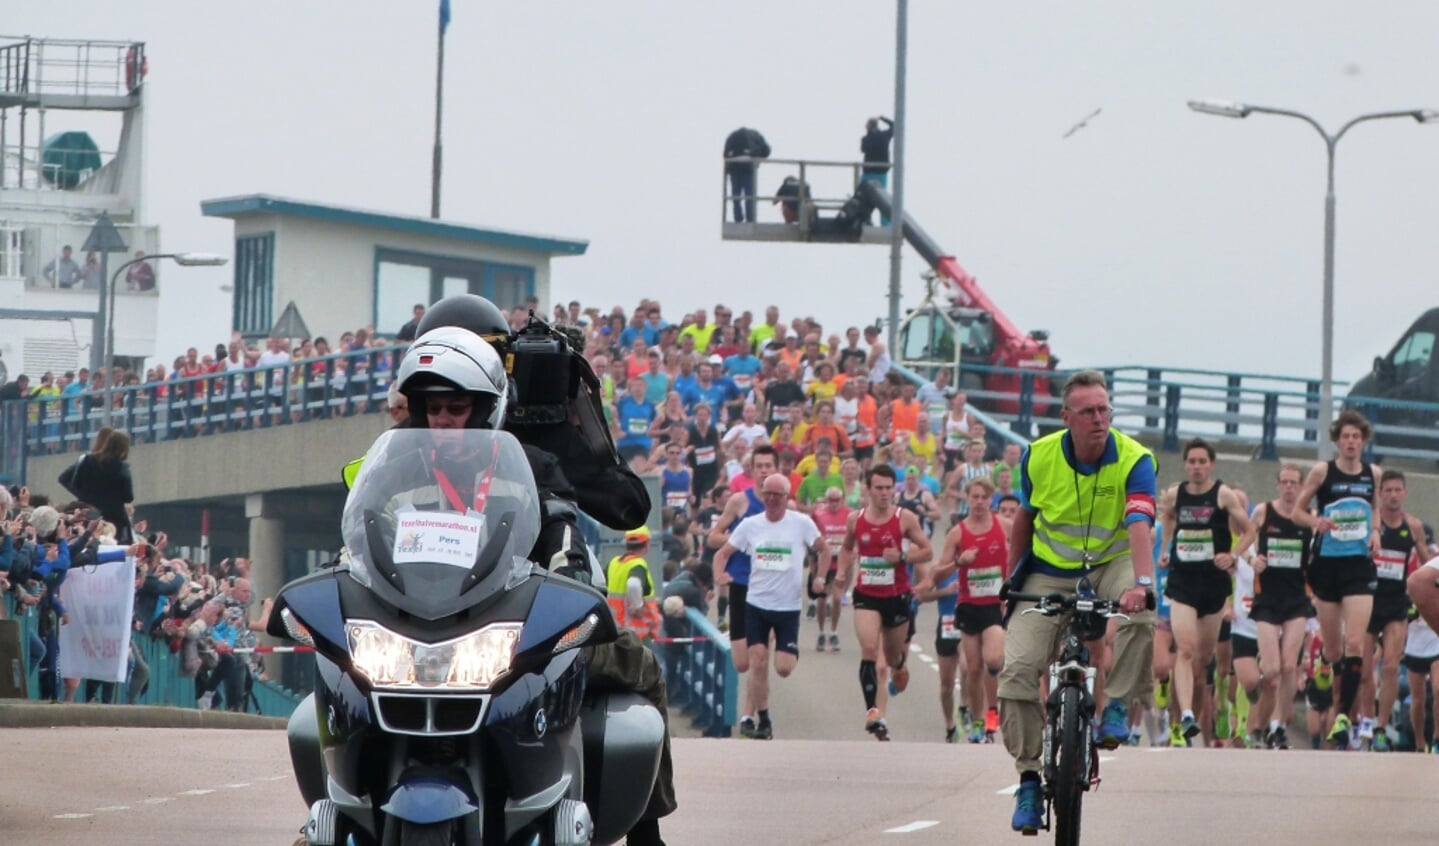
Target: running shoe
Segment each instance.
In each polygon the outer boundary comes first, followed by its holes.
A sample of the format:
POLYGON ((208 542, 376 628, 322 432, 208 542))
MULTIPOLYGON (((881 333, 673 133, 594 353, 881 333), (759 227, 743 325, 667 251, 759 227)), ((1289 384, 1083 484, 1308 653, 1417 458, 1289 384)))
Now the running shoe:
POLYGON ((957 722, 962 725, 967 725, 972 722, 972 718, 967 706, 960 705, 957 710, 957 722))
POLYGON ((997 708, 989 708, 986 712, 984 720, 984 727, 986 732, 991 734, 997 732, 1000 726, 1000 718, 997 708))
POLYGON ((827 639, 825 634, 819 633, 816 648, 816 652, 824 652, 825 650, 827 639))
POLYGON ((1155 692, 1154 701, 1157 708, 1162 711, 1167 708, 1170 700, 1170 678, 1158 682, 1155 692))
POLYGON ((1127 745, 1133 747, 1138 747, 1142 745, 1143 740, 1143 736, 1142 732, 1134 728, 1130 733, 1128 740, 1127 745))
POLYGON ((1022 781, 1016 793, 1016 806, 1012 819, 1012 829, 1027 835, 1035 835, 1042 826, 1042 810, 1041 787, 1039 781, 1022 781))
POLYGON ((1127 708, 1124 704, 1116 700, 1111 699, 1104 708, 1101 718, 1097 740, 1097 744, 1103 749, 1112 750, 1126 743, 1129 733, 1127 708))
POLYGON ((739 730, 741 737, 752 739, 756 737, 757 728, 754 718, 746 716, 741 718, 739 730))
POLYGON ((1348 748, 1349 735, 1352 724, 1350 718, 1346 715, 1341 713, 1336 716, 1332 727, 1327 737, 1328 741, 1343 749, 1348 748))
POLYGON ((773 728, 772 723, 759 724, 754 734, 754 738, 760 740, 773 740, 773 728))
POLYGON ((1286 728, 1282 725, 1269 732, 1266 738, 1266 744, 1270 749, 1285 750, 1290 749, 1286 728))
POLYGON ((1427 750, 1428 754, 1432 754, 1439 755, 1439 740, 1429 742, 1427 750))
POLYGON ((1358 739, 1366 741, 1373 740, 1375 735, 1374 729, 1375 725, 1373 719, 1368 717, 1364 717, 1360 719, 1357 735, 1358 739))
POLYGON ((1327 690, 1331 689, 1333 682, 1333 669, 1331 665, 1321 657, 1319 663, 1314 672, 1314 677, 1315 687, 1319 690, 1327 690))
POLYGON ((806 615, 808 619, 815 619, 817 615, 817 602, 814 600, 810 600, 807 607, 806 615))
POLYGON ((1387 730, 1382 729, 1374 733, 1371 746, 1371 750, 1377 752, 1387 752, 1392 750, 1391 740, 1387 730))
POLYGON ((958 726, 951 726, 946 729, 944 737, 947 744, 957 744, 959 740, 958 726))
POLYGON ((716 626, 718 631, 722 633, 727 633, 729 630, 729 626, 726 618, 722 616, 718 618, 716 626))
POLYGON ((1188 743, 1183 733, 1180 724, 1170 724, 1170 747, 1186 747, 1188 743))
POLYGON ((1180 727, 1183 736, 1187 741, 1192 739, 1201 733, 1201 729, 1196 719, 1192 716, 1185 716, 1181 722, 1180 727))
POLYGON ((1249 748, 1254 749, 1262 749, 1268 747, 1268 738, 1265 729, 1255 729, 1251 734, 1249 744, 1249 748))
POLYGON ((837 632, 831 632, 829 636, 830 651, 834 653, 838 653, 841 651, 840 642, 837 632))
POLYGON ((971 723, 968 738, 968 742, 972 744, 978 744, 983 743, 985 736, 984 721, 976 720, 971 723))
POLYGON ((866 717, 865 730, 875 736, 876 740, 883 742, 890 741, 890 736, 886 721, 880 714, 877 708, 868 710, 866 717))
POLYGON ((907 665, 892 671, 891 676, 890 693, 892 696, 904 692, 907 688, 910 678, 910 672, 907 665))

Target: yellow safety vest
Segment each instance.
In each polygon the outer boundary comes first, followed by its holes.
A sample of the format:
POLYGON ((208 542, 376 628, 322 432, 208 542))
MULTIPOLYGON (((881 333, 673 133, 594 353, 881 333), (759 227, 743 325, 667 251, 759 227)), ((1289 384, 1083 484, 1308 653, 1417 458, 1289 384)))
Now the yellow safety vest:
POLYGON ((1128 535, 1124 522, 1126 503, 1126 483, 1132 469, 1146 455, 1154 462, 1152 453, 1138 441, 1115 430, 1110 431, 1117 448, 1117 461, 1101 464, 1097 473, 1086 475, 1078 473, 1065 456, 1062 440, 1066 431, 1056 432, 1030 444, 1027 469, 1031 487, 1030 505, 1035 509, 1032 553, 1056 569, 1081 570, 1085 551, 1092 557, 1091 566, 1101 565, 1129 552, 1128 535))
POLYGON ((641 556, 626 555, 617 556, 611 560, 607 568, 607 593, 612 596, 626 596, 628 583, 632 570, 636 567, 642 568, 649 583, 649 588, 644 597, 647 600, 655 597, 655 583, 649 571, 646 559, 641 556))

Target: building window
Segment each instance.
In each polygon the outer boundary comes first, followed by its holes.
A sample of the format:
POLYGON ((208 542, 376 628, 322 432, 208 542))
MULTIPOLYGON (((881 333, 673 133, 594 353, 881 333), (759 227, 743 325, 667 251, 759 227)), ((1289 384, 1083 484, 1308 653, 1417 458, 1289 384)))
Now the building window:
POLYGON ((467 292, 486 297, 504 310, 523 304, 535 291, 534 267, 498 263, 378 248, 376 255, 374 327, 379 335, 395 334, 410 318, 415 304, 430 304, 446 296, 467 292))
POLYGON ((274 236, 273 232, 236 238, 235 244, 233 329, 245 335, 268 334, 272 323, 274 236))

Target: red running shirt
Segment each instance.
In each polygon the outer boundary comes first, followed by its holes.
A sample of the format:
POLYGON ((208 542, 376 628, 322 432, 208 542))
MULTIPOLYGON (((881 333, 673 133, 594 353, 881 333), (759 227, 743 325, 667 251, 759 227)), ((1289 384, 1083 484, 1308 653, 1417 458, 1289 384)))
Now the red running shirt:
POLYGON ((961 522, 961 537, 957 554, 973 548, 978 551, 976 558, 968 564, 959 564, 957 572, 959 581, 958 603, 966 605, 986 606, 1000 604, 999 592, 1004 579, 1008 553, 1006 535, 998 520, 993 520, 990 531, 978 534, 971 532, 965 524, 961 522))
POLYGON ((867 519, 864 512, 860 512, 855 525, 856 545, 859 569, 855 591, 870 597, 881 598, 907 595, 911 592, 908 568, 905 564, 891 565, 882 557, 886 548, 903 549, 903 534, 900 521, 900 511, 897 507, 892 518, 883 524, 874 524, 867 519))

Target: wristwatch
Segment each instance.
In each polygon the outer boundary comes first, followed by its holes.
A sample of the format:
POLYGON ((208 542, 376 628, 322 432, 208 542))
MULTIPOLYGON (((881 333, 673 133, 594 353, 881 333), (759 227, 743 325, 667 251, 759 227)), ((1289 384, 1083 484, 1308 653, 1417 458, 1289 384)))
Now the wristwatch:
POLYGON ((1135 587, 1152 588, 1154 584, 1152 577, 1148 576, 1140 576, 1135 578, 1135 587))

